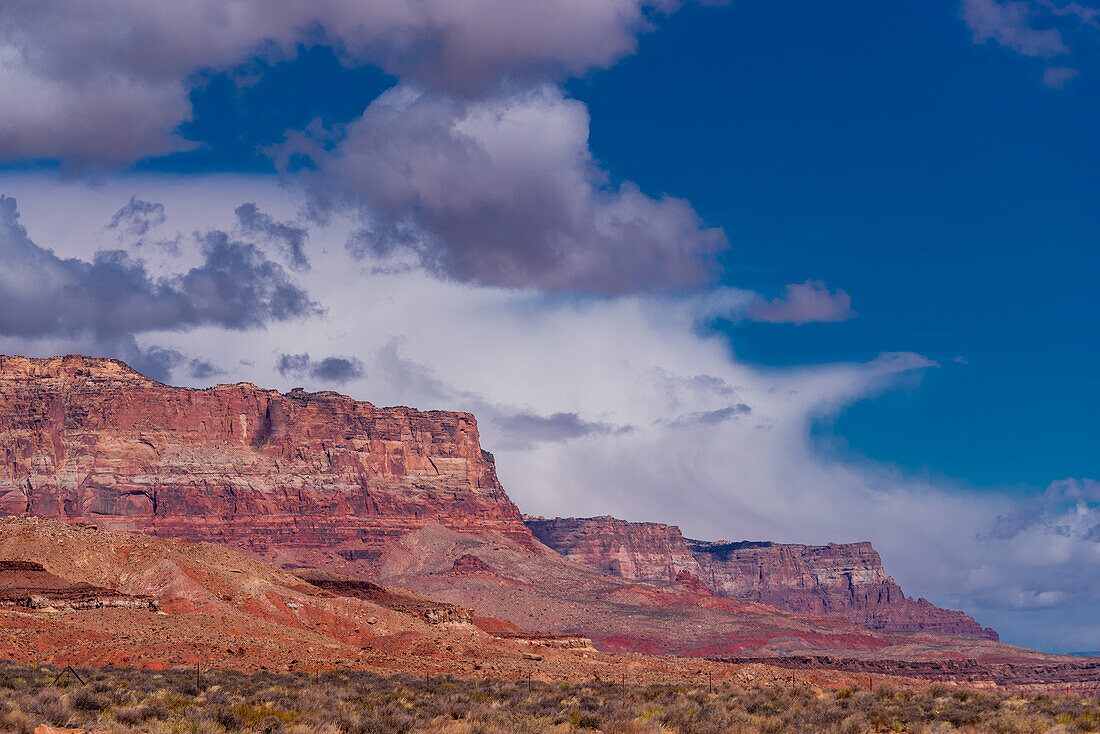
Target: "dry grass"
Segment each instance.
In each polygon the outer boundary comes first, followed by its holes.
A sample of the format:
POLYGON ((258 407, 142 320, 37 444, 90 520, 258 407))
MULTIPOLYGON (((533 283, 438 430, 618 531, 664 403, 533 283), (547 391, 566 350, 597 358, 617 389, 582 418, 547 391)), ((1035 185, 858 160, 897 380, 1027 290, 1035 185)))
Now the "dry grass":
POLYGON ((922 691, 898 691, 883 687, 873 693, 859 690, 827 691, 809 687, 722 688, 654 686, 623 689, 610 683, 563 685, 502 681, 426 680, 403 675, 386 677, 363 673, 332 672, 315 679, 295 674, 204 672, 201 686, 196 683, 194 671, 80 670, 84 685, 67 677, 55 688, 56 669, 0 663, 0 731, 30 732, 40 723, 125 732, 152 732, 168 734, 219 734, 223 732, 337 733, 516 734, 544 732, 606 732, 610 734, 658 734, 718 732, 822 732, 849 733, 901 731, 924 734, 951 732, 994 732, 998 734, 1100 732, 1100 699, 1039 695, 1024 697, 974 692, 934 685, 922 691))

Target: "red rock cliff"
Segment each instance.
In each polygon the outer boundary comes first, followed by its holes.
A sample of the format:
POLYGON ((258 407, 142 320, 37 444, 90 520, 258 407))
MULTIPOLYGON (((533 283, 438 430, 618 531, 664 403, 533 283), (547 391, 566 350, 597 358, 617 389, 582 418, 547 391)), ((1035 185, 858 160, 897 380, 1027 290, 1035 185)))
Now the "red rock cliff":
POLYGON ((521 515, 497 481, 492 455, 480 448, 476 422, 472 414, 379 407, 330 392, 282 394, 243 383, 198 390, 170 387, 148 379, 116 360, 71 356, 47 359, 0 357, 0 514, 29 515, 94 523, 103 527, 231 545, 282 563, 309 563, 313 552, 340 555, 351 568, 368 574, 387 541, 434 522, 464 532, 495 531, 535 548, 521 515))
POLYGON ((983 627, 963 612, 938 608, 924 599, 910 599, 884 570, 879 556, 869 542, 821 546, 789 545, 766 542, 715 543, 685 539, 678 527, 655 523, 632 523, 606 516, 593 518, 527 518, 527 525, 541 542, 576 562, 634 580, 670 583, 687 578, 682 572, 699 579, 718 595, 733 599, 758 602, 796 613, 844 616, 869 629, 896 631, 927 631, 967 634, 998 640, 996 631, 983 627))

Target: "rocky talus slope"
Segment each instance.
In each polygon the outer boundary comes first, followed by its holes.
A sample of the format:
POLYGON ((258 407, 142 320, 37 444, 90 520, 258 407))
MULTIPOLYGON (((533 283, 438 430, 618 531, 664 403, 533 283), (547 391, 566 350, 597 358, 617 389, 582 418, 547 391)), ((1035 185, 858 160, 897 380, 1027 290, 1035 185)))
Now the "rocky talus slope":
POLYGON ((532 548, 536 547, 518 511, 497 480, 492 456, 481 449, 476 420, 466 413, 376 407, 332 392, 282 394, 243 383, 196 390, 170 387, 148 379, 119 361, 75 356, 45 359, 0 356, 0 514, 36 516, 96 524, 102 527, 226 544, 284 565, 331 565, 335 559, 346 571, 373 572, 388 542, 432 523, 468 533, 493 532, 532 548))
POLYGON ((527 518, 527 525, 540 541, 570 559, 594 569, 609 572, 632 580, 683 584, 686 579, 696 579, 718 595, 732 599, 757 602, 799 614, 843 616, 868 629, 895 631, 923 631, 973 635, 997 641, 996 631, 982 627, 964 612, 939 608, 924 599, 908 598, 892 577, 886 574, 879 555, 868 542, 817 546, 763 542, 706 542, 685 538, 678 527, 655 523, 633 523, 606 516, 593 518, 527 518))
MULTIPOLYGON (((470 617, 468 607, 441 602, 404 590, 310 569, 283 570, 221 546, 98 529, 32 517, 0 519, 0 581, 17 601, 27 594, 50 596, 46 604, 0 604, 0 658, 35 664, 162 668, 180 666, 208 668, 313 672, 343 669, 519 680, 528 676, 549 681, 618 680, 626 673, 632 683, 682 683, 707 679, 737 681, 750 674, 759 681, 763 673, 833 687, 861 685, 869 669, 880 675, 919 675, 925 670, 950 680, 995 682, 991 670, 1010 662, 1017 681, 1025 671, 1028 684, 1094 686, 1100 668, 1081 665, 1081 660, 1033 653, 973 637, 966 648, 923 633, 896 634, 861 630, 846 620, 804 617, 671 587, 656 587, 598 574, 562 561, 545 589, 536 589, 529 577, 515 599, 496 577, 466 578, 476 585, 463 590, 447 586, 446 572, 420 577, 423 583, 468 598, 481 595, 490 606, 511 603, 555 624, 585 624, 591 615, 603 629, 621 630, 605 647, 638 651, 631 634, 665 652, 682 639, 685 645, 709 644, 712 654, 754 654, 790 647, 820 657, 825 650, 846 652, 840 672, 808 670, 780 671, 761 664, 596 652, 583 637, 528 633, 499 619, 470 617), (924 667, 897 661, 901 657, 932 660, 924 667)), ((515 561, 536 555, 506 551, 511 542, 501 537, 492 542, 433 525, 405 536, 402 544, 417 538, 414 551, 436 550, 432 542, 462 546, 420 559, 440 567, 453 565, 453 554, 478 553, 486 568, 520 577, 526 570, 515 561)), ((542 573, 548 568, 545 560, 528 568, 542 573)), ((424 570, 415 557, 406 571, 424 570)))
POLYGON ((406 591, 308 569, 288 572, 222 546, 98 529, 38 518, 0 518, 0 658, 30 663, 130 666, 155 669, 181 665, 249 670, 312 671, 340 668, 462 674, 478 669, 497 670, 514 677, 526 674, 532 649, 553 668, 577 669, 578 678, 613 664, 581 657, 551 645, 501 639, 474 626, 469 611, 406 591))
POLYGON ((81 582, 71 583, 49 572, 39 563, 31 561, 0 559, 0 607, 11 607, 25 609, 72 610, 93 609, 108 607, 126 607, 156 610, 156 603, 153 597, 127 594, 81 582))

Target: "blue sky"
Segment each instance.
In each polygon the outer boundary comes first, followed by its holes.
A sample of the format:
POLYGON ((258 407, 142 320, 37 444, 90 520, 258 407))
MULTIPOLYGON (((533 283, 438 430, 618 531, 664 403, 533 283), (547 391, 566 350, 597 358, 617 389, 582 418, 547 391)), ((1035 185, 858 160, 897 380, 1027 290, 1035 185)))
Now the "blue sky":
MULTIPOLYGON (((1091 377, 1100 358, 1097 236, 1100 228, 1100 151, 1095 134, 1100 117, 1100 76, 1086 73, 1058 91, 1040 84, 1042 66, 1000 47, 975 44, 954 3, 888 4, 855 1, 838 5, 741 3, 722 8, 687 8, 642 42, 641 53, 570 87, 593 111, 592 149, 612 170, 650 190, 671 192, 690 199, 706 218, 727 228, 733 245, 725 282, 768 292, 809 277, 849 290, 860 317, 840 324, 789 326, 753 324, 728 329, 732 346, 743 358, 775 365, 864 358, 885 350, 913 349, 942 363, 920 386, 850 407, 831 428, 853 450, 908 467, 946 473, 979 484, 1045 484, 1058 476, 1095 476, 1100 473, 1099 382, 1091 377)), ((1096 69, 1095 44, 1080 53, 1096 69)))
POLYGON ((443 0, 271 4, 226 17, 222 0, 122 0, 110 19, 78 0, 17 0, 0 13, 0 96, 21 102, 0 108, 0 313, 0 353, 94 352, 124 358, 157 378, 199 387, 216 380, 340 390, 373 402, 475 410, 509 492, 526 511, 676 522, 695 537, 821 542, 871 539, 907 592, 970 611, 1015 642, 1056 650, 1099 648, 1100 479, 1096 240, 1100 227, 1100 12, 1094 4, 1053 0, 968 0, 916 3, 701 3, 672 0, 485 0, 460 7, 443 0))
MULTIPOLYGON (((687 198, 709 223, 725 228, 731 241, 722 283, 776 295, 786 283, 819 278, 852 294, 859 317, 842 323, 792 325, 716 322, 739 357, 768 366, 868 359, 883 351, 913 350, 942 364, 921 382, 851 406, 821 429, 832 450, 853 451, 912 470, 943 473, 975 485, 1043 486, 1059 476, 1100 476, 1096 408, 1100 403, 1100 383, 1092 378, 1100 353, 1100 340, 1091 333, 1100 315, 1095 285, 1100 214, 1099 78, 1087 73, 1058 90, 1041 84, 1043 65, 997 45, 976 45, 954 2, 910 6, 857 2, 839 6, 739 3, 721 7, 688 6, 640 39, 640 51, 609 69, 590 72, 566 87, 592 111, 590 148, 616 179, 636 181, 645 191, 687 198)), ((229 71, 198 71, 189 79, 193 118, 178 128, 199 150, 138 160, 134 169, 168 173, 277 172, 265 149, 318 118, 326 126, 350 122, 397 80, 373 65, 346 66, 329 45, 300 46, 293 60, 249 61, 229 71)), ((1085 45, 1082 61, 1095 62, 1095 46, 1085 45)))

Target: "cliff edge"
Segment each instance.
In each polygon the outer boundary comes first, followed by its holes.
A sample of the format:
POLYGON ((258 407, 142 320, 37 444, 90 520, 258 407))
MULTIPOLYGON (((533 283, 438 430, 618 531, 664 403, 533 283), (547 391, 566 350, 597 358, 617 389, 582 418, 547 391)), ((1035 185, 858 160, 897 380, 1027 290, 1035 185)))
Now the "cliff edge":
POLYGON ((708 542, 685 538, 678 527, 656 523, 633 523, 606 516, 591 518, 527 518, 527 525, 540 541, 575 562, 633 580, 683 584, 685 578, 695 578, 718 595, 732 599, 756 602, 799 614, 843 616, 868 629, 891 631, 919 631, 972 635, 996 641, 1000 636, 961 611, 942 609, 923 599, 908 598, 892 577, 886 574, 880 557, 869 542, 815 546, 761 542, 708 542))

